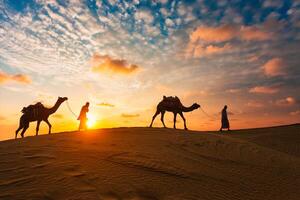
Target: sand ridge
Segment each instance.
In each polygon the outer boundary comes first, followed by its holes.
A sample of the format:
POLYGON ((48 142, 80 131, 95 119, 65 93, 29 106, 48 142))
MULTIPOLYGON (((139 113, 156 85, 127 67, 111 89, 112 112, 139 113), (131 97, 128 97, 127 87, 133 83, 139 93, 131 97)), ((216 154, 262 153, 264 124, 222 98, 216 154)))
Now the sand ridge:
POLYGON ((300 160, 299 147, 295 145, 300 138, 300 125, 282 127, 235 131, 231 133, 207 132, 188 131, 158 128, 123 128, 92 130, 85 132, 68 132, 0 142, 0 199, 129 199, 237 199, 299 199, 300 171, 300 160))

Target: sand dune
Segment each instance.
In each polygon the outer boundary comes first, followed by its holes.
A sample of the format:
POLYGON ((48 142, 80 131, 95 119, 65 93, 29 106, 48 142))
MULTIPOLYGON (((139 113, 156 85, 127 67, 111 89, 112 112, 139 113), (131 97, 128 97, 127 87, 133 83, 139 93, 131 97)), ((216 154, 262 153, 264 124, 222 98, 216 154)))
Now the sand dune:
POLYGON ((299 145, 300 137, 300 125, 282 127, 235 131, 227 133, 187 131, 156 128, 124 128, 93 130, 79 133, 75 132, 61 133, 0 142, 0 199, 108 199, 126 199, 130 200, 147 199, 231 199, 300 199, 300 149, 299 145))

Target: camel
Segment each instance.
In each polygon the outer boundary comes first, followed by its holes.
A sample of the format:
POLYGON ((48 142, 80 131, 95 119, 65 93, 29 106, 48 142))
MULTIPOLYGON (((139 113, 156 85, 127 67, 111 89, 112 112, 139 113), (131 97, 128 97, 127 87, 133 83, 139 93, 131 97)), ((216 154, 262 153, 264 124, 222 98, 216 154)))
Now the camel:
POLYGON ((187 129, 186 124, 186 120, 183 114, 183 112, 190 112, 194 110, 199 108, 200 106, 199 104, 195 103, 189 107, 186 107, 182 104, 177 96, 175 97, 166 97, 164 96, 162 101, 157 105, 157 109, 156 112, 153 117, 150 126, 151 128, 154 120, 155 120, 156 116, 160 114, 161 112, 161 120, 164 127, 165 129, 166 127, 166 126, 164 122, 164 115, 166 111, 173 112, 174 116, 174 129, 176 129, 176 118, 178 113, 184 121, 184 127, 186 131, 187 129))
POLYGON ((61 104, 69 98, 65 97, 58 97, 58 99, 53 107, 49 108, 44 107, 41 103, 38 103, 32 107, 33 109, 32 112, 28 111, 27 113, 26 110, 27 108, 28 110, 30 106, 26 108, 22 108, 24 109, 21 111, 25 113, 21 116, 19 124, 19 128, 16 131, 15 139, 16 137, 17 139, 18 132, 22 129, 23 129, 21 133, 22 139, 24 136, 24 134, 27 129, 28 129, 29 125, 30 122, 37 121, 36 132, 36 137, 38 134, 39 128, 41 121, 42 121, 46 122, 49 128, 49 130, 48 134, 51 134, 51 128, 52 126, 48 120, 48 118, 51 114, 55 113, 61 104), (33 107, 35 106, 39 106, 34 109, 33 107))

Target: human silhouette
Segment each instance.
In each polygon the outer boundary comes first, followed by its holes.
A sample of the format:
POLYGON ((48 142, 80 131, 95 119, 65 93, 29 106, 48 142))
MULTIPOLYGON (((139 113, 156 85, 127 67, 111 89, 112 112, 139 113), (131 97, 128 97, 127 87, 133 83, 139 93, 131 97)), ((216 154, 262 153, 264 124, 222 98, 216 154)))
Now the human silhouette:
POLYGON ((226 130, 230 131, 230 127, 228 118, 227 113, 227 105, 225 105, 222 111, 221 116, 221 126, 220 131, 224 130, 222 129, 228 129, 226 130))
POLYGON ((171 96, 169 97, 163 96, 163 100, 157 105, 157 109, 156 112, 153 117, 151 122, 150 127, 152 127, 154 121, 157 115, 159 115, 161 112, 161 120, 164 127, 166 128, 164 121, 164 115, 166 111, 173 112, 174 116, 174 129, 176 129, 176 119, 178 113, 184 121, 184 126, 185 130, 187 130, 186 121, 185 116, 184 118, 183 112, 190 112, 194 110, 199 108, 200 106, 199 104, 195 103, 189 107, 185 107, 177 96, 173 97, 171 96))
POLYGON ((89 112, 89 102, 86 102, 86 103, 81 109, 80 113, 78 117, 78 120, 80 120, 79 129, 78 129, 79 131, 83 129, 83 130, 87 130, 87 112, 89 112))
POLYGON ((36 131, 36 135, 38 135, 39 128, 41 121, 42 121, 46 122, 49 128, 49 135, 51 132, 51 128, 52 126, 48 120, 48 118, 51 114, 55 113, 61 104, 69 98, 65 97, 58 97, 58 99, 53 107, 49 108, 43 106, 43 104, 39 102, 33 105, 30 105, 26 107, 23 107, 22 111, 23 115, 21 116, 19 124, 19 128, 17 129, 15 134, 15 138, 17 138, 18 133, 22 128, 21 136, 24 137, 24 132, 28 129, 29 125, 30 122, 37 121, 36 131))

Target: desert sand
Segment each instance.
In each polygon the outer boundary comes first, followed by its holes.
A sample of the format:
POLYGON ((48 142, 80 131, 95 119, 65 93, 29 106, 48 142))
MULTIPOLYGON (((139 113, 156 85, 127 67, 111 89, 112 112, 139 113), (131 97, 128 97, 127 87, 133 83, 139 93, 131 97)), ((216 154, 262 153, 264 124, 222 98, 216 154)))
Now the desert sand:
POLYGON ((14 140, 0 141, 0 199, 51 199, 55 200, 66 199, 102 199, 106 200, 119 199, 187 199, 228 200, 238 199, 245 200, 250 199, 277 200, 300 199, 300 125, 293 125, 279 127, 233 131, 229 133, 188 131, 158 128, 121 128, 92 130, 84 132, 66 132, 14 140))

